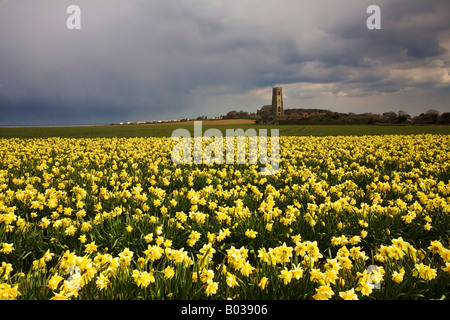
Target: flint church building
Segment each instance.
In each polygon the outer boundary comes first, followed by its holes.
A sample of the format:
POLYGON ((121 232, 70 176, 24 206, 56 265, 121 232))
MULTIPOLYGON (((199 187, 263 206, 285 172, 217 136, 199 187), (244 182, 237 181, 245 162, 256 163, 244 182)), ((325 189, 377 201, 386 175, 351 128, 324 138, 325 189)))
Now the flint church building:
POLYGON ((275 87, 274 89, 273 87, 272 100, 272 104, 270 105, 266 105, 257 111, 258 116, 259 115, 266 115, 279 116, 283 116, 284 114, 283 105, 282 88, 280 87, 275 87))

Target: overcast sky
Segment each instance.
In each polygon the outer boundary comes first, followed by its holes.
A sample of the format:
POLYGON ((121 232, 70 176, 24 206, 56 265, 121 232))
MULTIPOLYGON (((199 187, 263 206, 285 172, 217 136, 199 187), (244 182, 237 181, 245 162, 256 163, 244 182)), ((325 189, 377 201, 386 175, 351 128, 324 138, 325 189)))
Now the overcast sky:
POLYGON ((172 119, 202 115, 217 116, 232 110, 255 112, 263 105, 271 103, 271 87, 283 86, 285 108, 308 107, 322 108, 340 112, 379 113, 402 110, 414 116, 433 108, 441 113, 450 111, 450 1, 438 0, 237 0, 69 0, 0 0, 0 125, 93 124, 172 119), (81 7, 81 30, 69 30, 65 24, 69 16, 65 11, 72 3, 81 7), (366 25, 368 5, 377 4, 381 10, 381 30, 369 30, 366 25))

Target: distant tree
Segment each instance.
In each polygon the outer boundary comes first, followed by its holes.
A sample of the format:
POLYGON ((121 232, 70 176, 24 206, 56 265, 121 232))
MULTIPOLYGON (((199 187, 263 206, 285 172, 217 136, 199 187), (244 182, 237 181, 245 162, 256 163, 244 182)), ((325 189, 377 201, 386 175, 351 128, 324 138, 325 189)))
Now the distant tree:
POLYGON ((397 115, 397 117, 405 117, 406 119, 410 119, 411 117, 409 114, 404 111, 400 110, 397 115))
POLYGON ((394 112, 392 111, 388 111, 390 112, 385 112, 382 114, 385 121, 391 123, 392 123, 396 122, 397 118, 397 114, 394 112))
POLYGON ((237 112, 237 116, 241 118, 245 118, 248 117, 249 113, 248 115, 248 112, 240 110, 241 111, 237 112))
POLYGON ((442 114, 440 118, 439 123, 444 124, 450 124, 450 112, 446 112, 442 114))
POLYGON ((233 111, 228 112, 225 117, 227 119, 235 118, 237 115, 237 111, 233 110, 233 111))
POLYGON ((329 117, 336 120, 340 118, 339 113, 335 112, 331 112, 333 113, 330 113, 329 117))
POLYGON ((438 122, 439 116, 439 112, 433 109, 431 109, 426 112, 421 114, 413 119, 414 124, 415 123, 422 124, 434 124, 438 122))
POLYGON ((439 116, 439 112, 437 110, 431 109, 425 113, 426 118, 432 123, 437 123, 438 118, 439 116))
POLYGON ((412 118, 411 117, 408 113, 407 113, 403 111, 400 110, 397 115, 396 122, 399 123, 403 123, 412 118))

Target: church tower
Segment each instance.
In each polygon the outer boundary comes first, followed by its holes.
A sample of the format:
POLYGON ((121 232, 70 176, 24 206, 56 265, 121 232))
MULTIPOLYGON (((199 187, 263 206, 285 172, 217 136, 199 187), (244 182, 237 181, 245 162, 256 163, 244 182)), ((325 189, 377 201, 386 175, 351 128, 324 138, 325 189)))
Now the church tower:
POLYGON ((277 116, 283 116, 284 114, 283 105, 282 88, 280 87, 275 87, 274 89, 273 87, 272 103, 272 107, 271 114, 277 116))

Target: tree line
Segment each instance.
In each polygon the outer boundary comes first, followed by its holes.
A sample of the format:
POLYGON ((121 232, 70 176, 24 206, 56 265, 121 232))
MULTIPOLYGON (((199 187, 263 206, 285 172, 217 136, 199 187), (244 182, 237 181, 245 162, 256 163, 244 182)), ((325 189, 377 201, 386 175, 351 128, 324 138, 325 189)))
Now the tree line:
POLYGON ((354 113, 344 113, 321 109, 309 109, 299 108, 297 109, 284 109, 284 116, 261 115, 261 116, 243 111, 231 111, 222 117, 223 119, 244 118, 255 119, 257 123, 271 123, 275 122, 279 124, 440 124, 445 125, 450 124, 450 112, 445 112, 441 114, 439 111, 432 109, 413 117, 403 111, 396 112, 392 111, 386 112, 379 114, 368 112, 358 114, 354 113))

